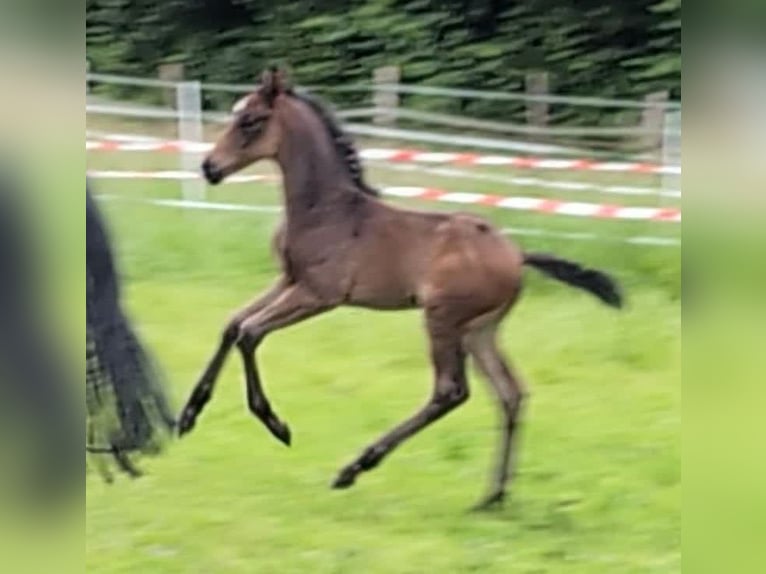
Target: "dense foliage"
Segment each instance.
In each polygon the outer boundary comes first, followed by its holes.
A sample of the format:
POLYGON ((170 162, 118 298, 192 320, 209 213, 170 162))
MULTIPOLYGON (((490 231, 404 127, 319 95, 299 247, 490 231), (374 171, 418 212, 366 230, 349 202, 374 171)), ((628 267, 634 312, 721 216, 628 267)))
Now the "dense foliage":
MULTIPOLYGON (((274 61, 288 63, 303 84, 330 85, 369 82, 373 68, 390 64, 400 65, 404 82, 444 86, 523 91, 525 75, 531 71, 548 71, 551 91, 557 94, 639 98, 653 91, 668 90, 675 99, 681 96, 681 0, 633 0, 629 2, 590 0, 282 0, 275 2, 248 0, 86 0, 87 50, 94 70, 137 75, 156 75, 159 62, 183 61, 187 76, 207 81, 252 82, 261 68, 274 61)), ((472 106, 472 114, 486 117, 497 111, 499 102, 449 102, 440 109, 449 111, 456 106, 472 106)))

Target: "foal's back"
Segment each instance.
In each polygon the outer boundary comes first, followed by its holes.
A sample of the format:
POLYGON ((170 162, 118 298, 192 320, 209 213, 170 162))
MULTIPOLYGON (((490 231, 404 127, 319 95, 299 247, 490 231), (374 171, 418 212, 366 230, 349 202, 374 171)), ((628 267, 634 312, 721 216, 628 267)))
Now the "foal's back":
POLYGON ((373 214, 366 221, 355 256, 361 264, 354 268, 355 284, 354 300, 350 303, 383 308, 430 306, 446 299, 454 300, 463 299, 468 307, 498 307, 515 299, 520 284, 523 255, 520 249, 483 218, 471 214, 424 212, 402 209, 371 199, 373 214))

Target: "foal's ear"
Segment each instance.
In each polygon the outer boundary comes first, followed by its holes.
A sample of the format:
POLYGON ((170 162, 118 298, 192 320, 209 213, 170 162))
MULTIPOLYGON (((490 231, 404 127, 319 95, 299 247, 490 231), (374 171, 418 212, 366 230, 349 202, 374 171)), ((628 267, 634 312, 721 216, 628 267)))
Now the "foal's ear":
POLYGON ((266 101, 270 105, 277 94, 276 92, 275 79, 275 68, 269 68, 262 73, 261 80, 261 85, 259 90, 260 94, 266 101))
POLYGON ((274 77, 274 82, 277 93, 286 93, 288 94, 292 92, 292 84, 287 71, 283 69, 275 69, 273 77, 274 77))
POLYGON ((279 69, 275 66, 272 67, 263 72, 260 91, 262 96, 270 105, 279 94, 291 92, 292 88, 285 72, 279 69))

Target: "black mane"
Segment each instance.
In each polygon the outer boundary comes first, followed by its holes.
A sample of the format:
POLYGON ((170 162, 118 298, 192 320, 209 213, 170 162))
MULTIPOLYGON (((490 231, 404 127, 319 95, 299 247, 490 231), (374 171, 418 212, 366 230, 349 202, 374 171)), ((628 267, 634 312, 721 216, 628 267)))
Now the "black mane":
POLYGON ((344 131, 332 112, 327 106, 317 98, 305 93, 292 92, 293 96, 305 103, 318 115, 331 137, 337 152, 343 160, 353 181, 361 192, 373 196, 379 196, 380 192, 368 184, 364 178, 364 173, 359 154, 351 136, 344 131))

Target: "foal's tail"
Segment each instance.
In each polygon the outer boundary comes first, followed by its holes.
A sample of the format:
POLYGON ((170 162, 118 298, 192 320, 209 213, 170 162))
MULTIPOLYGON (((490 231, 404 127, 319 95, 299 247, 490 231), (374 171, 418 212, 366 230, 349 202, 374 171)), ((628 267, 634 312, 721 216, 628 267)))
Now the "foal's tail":
POLYGON ((623 298, 619 286, 615 280, 607 274, 598 270, 585 268, 576 263, 559 258, 552 255, 540 253, 524 253, 524 264, 531 266, 551 277, 591 293, 608 305, 617 308, 622 308, 623 298))

